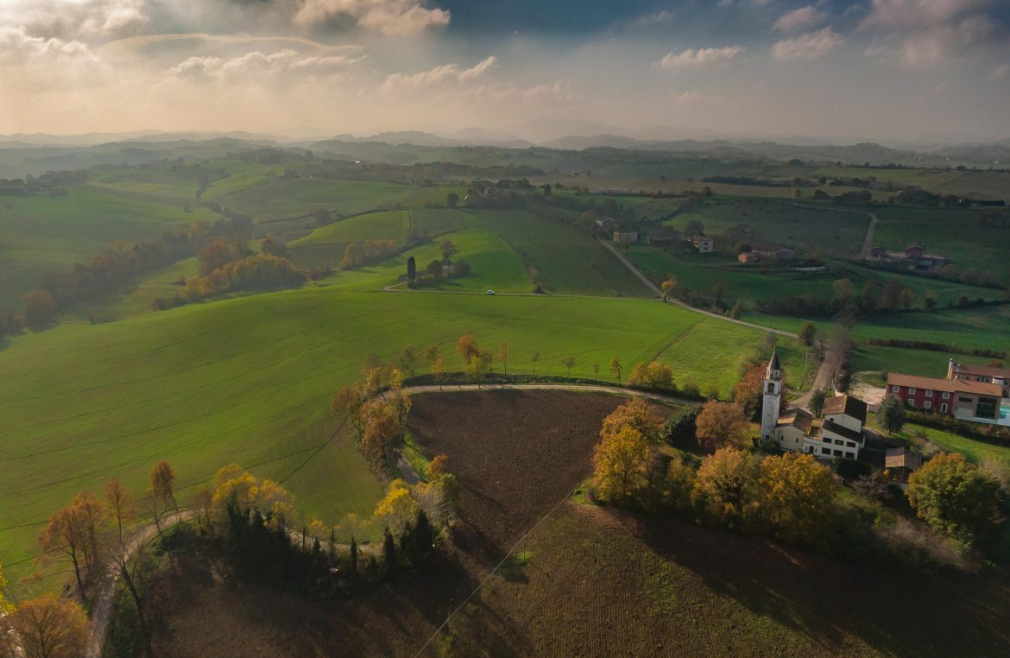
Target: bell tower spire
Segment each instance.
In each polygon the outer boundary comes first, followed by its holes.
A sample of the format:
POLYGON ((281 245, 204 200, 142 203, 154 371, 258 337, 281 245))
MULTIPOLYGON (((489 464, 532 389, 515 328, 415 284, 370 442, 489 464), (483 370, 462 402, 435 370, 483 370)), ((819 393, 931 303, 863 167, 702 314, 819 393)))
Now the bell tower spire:
POLYGON ((761 434, 762 440, 777 439, 776 430, 780 413, 781 405, 782 369, 777 354, 777 350, 773 350, 772 356, 768 364, 764 382, 761 427, 761 434))

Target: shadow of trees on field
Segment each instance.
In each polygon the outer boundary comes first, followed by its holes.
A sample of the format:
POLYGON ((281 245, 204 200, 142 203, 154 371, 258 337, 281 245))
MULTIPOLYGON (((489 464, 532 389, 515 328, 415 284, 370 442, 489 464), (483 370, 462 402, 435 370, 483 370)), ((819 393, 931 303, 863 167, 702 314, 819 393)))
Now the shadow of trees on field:
POLYGON ((754 613, 768 617, 806 637, 830 652, 844 651, 849 638, 857 637, 884 653, 911 658, 926 656, 1010 656, 1010 580, 1003 570, 994 570, 978 575, 948 573, 938 574, 906 566, 865 565, 782 547, 758 539, 678 522, 634 519, 636 535, 664 558, 698 575, 712 591, 735 600, 754 613))

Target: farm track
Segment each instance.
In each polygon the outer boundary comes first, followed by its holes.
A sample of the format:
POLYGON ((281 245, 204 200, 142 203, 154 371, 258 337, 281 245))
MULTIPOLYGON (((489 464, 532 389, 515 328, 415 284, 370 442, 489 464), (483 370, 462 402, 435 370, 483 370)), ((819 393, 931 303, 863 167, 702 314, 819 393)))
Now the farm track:
MULTIPOLYGON (((691 306, 677 299, 667 299, 666 302, 715 319, 769 332, 786 337, 797 338, 797 334, 735 319, 691 306)), ((622 254, 609 242, 601 239, 600 243, 618 258, 621 263, 638 278, 659 298, 663 297, 662 290, 622 254)))

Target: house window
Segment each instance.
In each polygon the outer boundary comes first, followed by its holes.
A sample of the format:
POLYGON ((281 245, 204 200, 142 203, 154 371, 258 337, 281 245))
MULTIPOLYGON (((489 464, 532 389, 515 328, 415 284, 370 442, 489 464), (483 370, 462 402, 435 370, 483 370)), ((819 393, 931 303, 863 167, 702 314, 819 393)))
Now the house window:
POLYGON ((915 394, 917 389, 914 387, 909 387, 908 392, 910 395, 914 395, 915 394))
POLYGON ((901 386, 897 385, 893 385, 895 386, 892 386, 892 392, 895 393, 900 393, 901 391, 901 386))
POLYGON ((823 455, 829 455, 830 457, 831 451, 831 450, 827 448, 822 448, 821 451, 823 455))
POLYGON ((806 447, 806 451, 808 454, 812 454, 813 452, 813 448, 812 446, 808 446, 806 447))
POLYGON ((979 397, 975 415, 975 417, 984 419, 995 420, 997 416, 998 401, 996 398, 984 397, 979 397))
POLYGON ((908 398, 907 401, 908 406, 912 408, 915 408, 915 400, 912 398, 908 398))
POLYGON ((854 448, 856 447, 856 444, 853 442, 847 442, 845 447, 854 448))
POLYGON ((931 390, 926 390, 925 393, 925 397, 929 398, 933 397, 933 391, 931 390))
POLYGON ((971 403, 975 400, 969 397, 965 397, 961 396, 963 397, 959 397, 959 402, 966 403, 971 403))
POLYGON ((943 392, 942 394, 942 398, 945 399, 945 400, 950 398, 950 393, 948 392, 943 392))
POLYGON ((947 413, 948 411, 948 406, 946 403, 942 403, 940 409, 942 413, 947 413))
POLYGON ((925 401, 924 405, 924 409, 928 409, 927 410, 932 408, 932 404, 931 401, 925 401))
POLYGON ((838 449, 834 450, 834 456, 836 457, 840 457, 844 456, 844 452, 841 450, 836 450, 838 449))

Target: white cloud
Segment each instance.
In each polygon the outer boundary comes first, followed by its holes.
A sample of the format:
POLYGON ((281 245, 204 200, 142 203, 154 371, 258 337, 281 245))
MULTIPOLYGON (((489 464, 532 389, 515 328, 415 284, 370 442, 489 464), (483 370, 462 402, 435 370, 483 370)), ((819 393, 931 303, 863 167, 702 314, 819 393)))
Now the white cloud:
POLYGON ((947 25, 966 14, 975 13, 997 3, 1000 0, 871 0, 871 11, 859 26, 863 29, 872 30, 909 30, 919 28, 929 28, 947 25))
POLYGON ((824 56, 845 43, 844 39, 831 28, 827 27, 821 30, 804 34, 798 37, 777 42, 772 49, 774 58, 781 61, 794 60, 813 60, 824 56))
POLYGON ((329 76, 344 71, 364 58, 341 55, 306 55, 290 49, 268 54, 257 51, 253 51, 239 57, 228 59, 210 56, 188 58, 170 71, 175 77, 195 81, 235 82, 247 85, 250 81, 261 82, 297 80, 312 77, 329 76))
POLYGON ((477 95, 482 98, 490 100, 496 104, 517 102, 526 105, 544 106, 566 104, 579 100, 580 96, 572 91, 570 82, 563 80, 559 80, 552 83, 545 83, 524 87, 518 86, 496 87, 485 86, 477 89, 477 95))
POLYGON ((351 20, 361 27, 389 35, 405 36, 417 34, 430 28, 445 27, 450 21, 450 12, 439 8, 429 9, 417 0, 304 0, 294 18, 295 23, 306 25, 314 25, 343 20, 351 20))
POLYGON ((146 0, 2 0, 0 4, 0 26, 23 28, 28 34, 50 38, 57 37, 64 39, 101 40, 139 33, 147 26, 149 20, 144 9, 146 0))
POLYGON ((667 10, 661 10, 661 11, 639 17, 633 21, 633 25, 642 27, 671 22, 676 16, 675 12, 667 10))
POLYGON ((470 68, 462 69, 455 63, 441 65, 429 70, 413 74, 405 74, 395 73, 388 76, 382 86, 384 91, 393 91, 406 88, 413 89, 428 88, 449 83, 462 83, 471 81, 480 77, 496 65, 497 60, 494 56, 490 56, 470 68))
POLYGON ((744 51, 744 47, 737 45, 719 48, 688 49, 677 53, 671 52, 666 55, 656 64, 659 68, 673 70, 725 66, 744 51))
POLYGON ((28 35, 23 27, 10 27, 0 26, 0 62, 10 65, 65 65, 73 63, 97 63, 97 58, 87 45, 78 41, 66 41, 56 38, 35 37, 28 35))
POLYGON ((774 28, 780 31, 787 32, 793 32, 809 28, 821 23, 827 19, 827 14, 820 9, 820 4, 816 5, 809 5, 795 9, 784 14, 774 23, 774 28))

